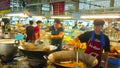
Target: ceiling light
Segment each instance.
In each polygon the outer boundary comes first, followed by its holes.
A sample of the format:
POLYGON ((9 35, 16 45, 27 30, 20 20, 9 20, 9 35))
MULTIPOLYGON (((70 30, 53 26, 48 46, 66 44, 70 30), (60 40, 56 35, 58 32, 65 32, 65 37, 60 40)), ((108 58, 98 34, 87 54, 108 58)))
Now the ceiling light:
POLYGON ((70 16, 51 16, 52 19, 58 18, 59 19, 72 19, 74 17, 70 16))
POLYGON ((104 19, 109 18, 107 19, 112 18, 120 18, 120 15, 118 14, 97 14, 93 15, 84 15, 80 16, 80 18, 87 19, 94 19, 92 18, 96 19, 100 18, 98 19, 104 19))
POLYGON ((26 14, 22 13, 9 13, 11 14, 7 14, 5 15, 10 17, 11 16, 22 17, 28 17, 26 14))
POLYGON ((31 16, 34 18, 42 18, 43 19, 47 17, 43 16, 31 16))

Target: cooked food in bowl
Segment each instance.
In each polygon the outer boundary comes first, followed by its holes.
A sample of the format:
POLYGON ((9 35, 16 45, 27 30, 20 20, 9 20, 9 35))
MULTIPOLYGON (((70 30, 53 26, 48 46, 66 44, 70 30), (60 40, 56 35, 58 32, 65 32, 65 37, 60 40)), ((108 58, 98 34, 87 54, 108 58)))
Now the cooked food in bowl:
POLYGON ((82 62, 77 62, 73 61, 75 62, 60 62, 59 65, 65 67, 71 68, 75 68, 76 66, 80 68, 86 68, 86 65, 82 62))
POLYGON ((42 42, 41 44, 35 45, 34 43, 28 42, 21 42, 21 45, 20 43, 21 46, 19 46, 20 49, 32 51, 49 51, 57 49, 57 47, 53 45, 46 45, 42 42))

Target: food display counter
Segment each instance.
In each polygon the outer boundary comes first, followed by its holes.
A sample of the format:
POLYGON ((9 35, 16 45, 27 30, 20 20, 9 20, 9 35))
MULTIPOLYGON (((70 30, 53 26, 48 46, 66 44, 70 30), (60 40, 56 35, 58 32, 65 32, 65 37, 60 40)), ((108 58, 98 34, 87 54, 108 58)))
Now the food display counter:
POLYGON ((108 68, 120 68, 120 41, 119 43, 120 40, 118 39, 116 39, 112 40, 114 39, 110 40, 110 46, 111 44, 110 50, 108 62, 108 68))

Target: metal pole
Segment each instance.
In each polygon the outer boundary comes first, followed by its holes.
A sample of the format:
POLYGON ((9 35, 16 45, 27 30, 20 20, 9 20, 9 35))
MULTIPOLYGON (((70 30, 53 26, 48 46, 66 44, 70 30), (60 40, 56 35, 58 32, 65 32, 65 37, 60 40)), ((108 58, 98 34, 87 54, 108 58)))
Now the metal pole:
POLYGON ((14 0, 10 1, 12 2, 12 12, 14 7, 13 1, 14 0))
MULTIPOLYGON (((17 4, 18 6, 19 5, 18 0, 17 0, 17 4)), ((17 6, 17 12, 19 9, 19 7, 17 6)))
POLYGON ((75 12, 79 12, 79 0, 76 0, 75 4, 74 2, 75 8, 75 12))
MULTIPOLYGON (((115 0, 110 0, 110 7, 114 7, 114 4, 115 0)), ((114 9, 111 9, 112 12, 114 9)))
POLYGON ((110 7, 114 7, 114 4, 115 0, 110 0, 110 7))

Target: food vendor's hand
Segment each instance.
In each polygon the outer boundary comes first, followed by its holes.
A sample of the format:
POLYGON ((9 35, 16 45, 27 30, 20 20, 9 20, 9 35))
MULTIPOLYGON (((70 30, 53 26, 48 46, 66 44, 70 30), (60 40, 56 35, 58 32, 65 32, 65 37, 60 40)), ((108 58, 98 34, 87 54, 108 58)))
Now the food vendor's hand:
POLYGON ((48 39, 48 36, 44 36, 41 38, 45 39, 48 39))
POLYGON ((42 31, 42 35, 45 35, 47 33, 44 31, 42 31))
POLYGON ((52 38, 52 35, 51 35, 46 38, 50 39, 52 38))
POLYGON ((48 39, 52 38, 50 37, 52 36, 47 36, 48 39))

